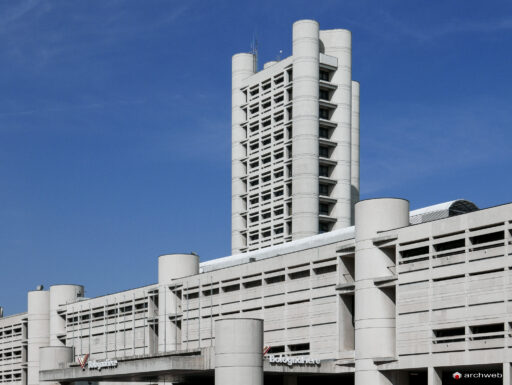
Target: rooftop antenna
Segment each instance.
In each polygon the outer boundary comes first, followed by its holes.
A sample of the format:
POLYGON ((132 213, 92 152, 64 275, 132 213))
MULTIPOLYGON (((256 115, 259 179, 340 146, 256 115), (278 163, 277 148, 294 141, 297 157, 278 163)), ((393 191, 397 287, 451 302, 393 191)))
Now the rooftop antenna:
POLYGON ((258 58, 258 44, 256 36, 256 33, 253 33, 253 38, 251 44, 251 53, 253 56, 253 66, 254 72, 257 72, 258 58))

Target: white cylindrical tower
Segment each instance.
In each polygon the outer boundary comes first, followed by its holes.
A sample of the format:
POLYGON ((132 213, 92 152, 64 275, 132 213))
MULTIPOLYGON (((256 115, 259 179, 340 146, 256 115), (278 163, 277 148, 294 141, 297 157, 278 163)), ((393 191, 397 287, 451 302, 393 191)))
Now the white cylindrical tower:
POLYGON ((245 220, 242 215, 246 210, 246 203, 241 195, 246 193, 247 188, 242 178, 246 176, 246 168, 242 161, 246 156, 246 149, 241 142, 246 139, 246 132, 241 124, 247 120, 246 113, 242 110, 241 106, 247 102, 245 93, 241 91, 241 87, 246 79, 255 73, 255 55, 248 53, 242 53, 232 56, 232 254, 239 253, 246 245, 246 241, 241 233, 242 231, 246 230, 246 225, 245 220))
POLYGON ((215 384, 220 385, 237 385, 241 384, 250 385, 263 385, 263 320, 259 319, 249 319, 240 318, 236 319, 223 319, 215 321, 215 384))
POLYGON ((391 384, 389 379, 379 371, 374 363, 374 359, 395 357, 395 333, 396 329, 395 310, 395 288, 380 288, 375 285, 375 278, 393 277, 392 269, 395 265, 395 256, 375 246, 371 240, 377 236, 379 231, 384 231, 409 225, 409 204, 408 200, 388 198, 365 200, 357 203, 355 209, 356 244, 355 267, 355 385, 377 384, 391 384))
POLYGON ((169 290, 169 286, 174 279, 194 275, 199 273, 199 256, 194 254, 170 254, 159 256, 158 263, 158 272, 159 294, 158 304, 159 322, 159 352, 164 352, 177 350, 181 342, 181 329, 180 320, 175 316, 181 312, 181 296, 169 290))
POLYGON ((67 303, 76 301, 79 298, 83 297, 84 293, 84 287, 80 285, 54 285, 49 288, 50 302, 50 346, 62 346, 66 344, 59 340, 59 335, 65 334, 66 330, 66 324, 65 315, 61 316, 58 312, 59 306, 67 303))
POLYGON ((351 90, 352 83, 351 62, 351 32, 343 29, 320 31, 320 38, 323 44, 325 55, 337 57, 337 68, 332 74, 330 82, 337 86, 329 101, 337 106, 329 119, 337 125, 329 139, 337 144, 331 155, 331 159, 337 162, 330 177, 336 181, 330 196, 337 201, 329 215, 337 219, 333 229, 344 228, 350 226, 352 222, 351 217, 352 213, 351 208, 351 118, 352 110, 351 105, 352 101, 351 90))
POLYGON ((352 81, 352 103, 351 132, 351 190, 352 224, 354 223, 355 217, 355 204, 360 200, 360 84, 356 81, 352 81))
POLYGON ((39 348, 49 346, 50 342, 49 330, 50 328, 50 295, 49 291, 38 290, 28 292, 28 336, 27 378, 27 385, 39 385, 40 353, 39 348))
POLYGON ((319 26, 317 22, 312 20, 301 20, 293 23, 293 105, 292 109, 293 121, 292 146, 293 150, 292 165, 292 239, 298 239, 318 234, 319 226, 319 202, 318 198, 319 192, 318 180, 319 172, 318 156, 319 152, 318 142, 319 128, 319 108, 318 104, 319 94, 319 26))
MULTIPOLYGON (((73 347, 59 346, 53 346, 49 347, 44 347, 40 348, 40 370, 50 370, 59 369, 65 368, 65 364, 73 362, 74 358, 73 347)), ((48 385, 51 383, 46 383, 44 384, 48 385)))

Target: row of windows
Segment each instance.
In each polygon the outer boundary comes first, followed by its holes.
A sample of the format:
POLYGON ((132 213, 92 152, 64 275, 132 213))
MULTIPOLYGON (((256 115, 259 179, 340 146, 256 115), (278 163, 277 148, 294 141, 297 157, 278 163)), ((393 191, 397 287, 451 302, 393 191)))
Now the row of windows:
POLYGON ((21 325, 17 325, 15 326, 7 327, 3 329, 0 329, 0 339, 9 338, 20 336, 22 335, 22 327, 21 325))
POLYGON ((14 371, 11 373, 6 373, 2 375, 1 371, 0 374, 0 383, 5 383, 20 382, 22 379, 22 375, 21 371, 14 371))
POLYGON ((431 341, 435 344, 440 343, 448 343, 465 341, 466 337, 471 341, 493 339, 500 338, 504 338, 505 334, 505 327, 504 323, 493 323, 495 324, 474 325, 468 327, 468 333, 466 336, 466 331, 465 327, 457 327, 438 329, 434 329, 433 332, 434 339, 431 341))
POLYGON ((290 88, 286 93, 280 92, 266 98, 251 103, 248 107, 244 107, 243 110, 248 118, 251 119, 261 114, 262 115, 272 110, 283 106, 284 103, 290 101, 292 97, 292 92, 290 88), (286 94, 286 100, 284 99, 286 94))
POLYGON ((271 79, 267 79, 259 84, 253 85, 249 88, 244 90, 246 101, 251 101, 268 93, 272 91, 272 89, 277 89, 283 87, 287 83, 290 83, 292 79, 291 70, 286 72, 286 78, 284 73, 280 73, 276 75, 271 79), (284 80, 288 80, 287 82, 284 80))
POLYGON ((7 349, 5 350, 0 350, 0 361, 4 361, 9 360, 18 359, 22 357, 22 353, 21 349, 15 350, 7 349))
MULTIPOLYGON (((106 315, 106 319, 118 317, 116 316, 133 315, 134 313, 132 304, 120 307, 110 308, 105 311, 103 310, 94 310, 88 313, 84 313, 79 316, 77 315, 72 315, 67 317, 67 324, 75 323, 81 321, 88 321, 92 319, 93 321, 104 320, 106 315)), ((135 314, 145 312, 148 307, 148 302, 141 302, 135 304, 135 314)))
MULTIPOLYGON (((244 145, 246 149, 246 153, 249 156, 262 152, 266 150, 270 150, 272 144, 276 145, 278 144, 282 145, 283 140, 285 139, 284 131, 281 127, 272 134, 268 134, 264 136, 253 139, 246 145, 244 145)), ((287 127, 287 139, 291 139, 291 127, 287 127)))
MULTIPOLYGON (((505 236, 505 231, 498 231, 474 236, 470 236, 467 238, 462 238, 445 242, 434 243, 432 247, 433 255, 434 258, 444 257, 464 252, 466 247, 469 248, 468 252, 482 250, 491 247, 504 245, 503 243, 505 236)), ((427 245, 417 247, 399 251, 402 259, 402 263, 407 263, 409 259, 415 262, 428 259, 430 255, 430 247, 427 245)))
POLYGON ((333 265, 314 267, 312 269, 308 269, 280 274, 274 275, 267 277, 261 277, 253 280, 249 280, 242 282, 230 283, 223 285, 220 287, 204 288, 200 291, 195 288, 194 291, 184 295, 184 299, 195 299, 199 298, 199 293, 201 292, 204 297, 219 294, 221 291, 225 293, 258 287, 265 285, 270 285, 286 281, 286 277, 287 275, 289 280, 295 280, 310 277, 312 274, 316 276, 331 273, 335 273, 337 270, 337 265, 333 264, 333 265))

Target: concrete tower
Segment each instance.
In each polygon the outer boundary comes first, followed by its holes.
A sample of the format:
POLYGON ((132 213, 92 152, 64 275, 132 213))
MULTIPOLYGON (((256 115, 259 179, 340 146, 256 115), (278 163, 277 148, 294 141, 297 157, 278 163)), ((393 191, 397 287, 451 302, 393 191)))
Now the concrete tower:
POLYGON ((181 320, 178 320, 178 315, 181 311, 181 291, 179 294, 171 290, 170 287, 174 279, 194 275, 199 273, 199 256, 194 254, 168 254, 166 255, 161 255, 158 260, 158 273, 159 297, 158 311, 160 332, 158 336, 158 352, 165 352, 177 350, 181 344, 181 320))
POLYGON ((372 239, 376 237, 379 232, 409 226, 409 201, 402 199, 383 198, 360 201, 355 208, 356 221, 355 279, 355 385, 373 384, 378 385, 390 385, 394 382, 377 368, 376 361, 388 359, 396 355, 395 337, 396 333, 396 301, 395 288, 388 288, 378 287, 376 283, 384 279, 393 279, 393 271, 395 267, 395 256, 378 247, 374 247, 372 239))
POLYGON ((293 24, 292 55, 284 59, 265 63, 262 70, 258 72, 255 63, 255 55, 247 53, 233 55, 232 69, 232 254, 259 249, 353 225, 353 207, 359 196, 359 84, 352 81, 351 60, 351 32, 343 29, 321 30, 315 20, 300 20, 293 24))

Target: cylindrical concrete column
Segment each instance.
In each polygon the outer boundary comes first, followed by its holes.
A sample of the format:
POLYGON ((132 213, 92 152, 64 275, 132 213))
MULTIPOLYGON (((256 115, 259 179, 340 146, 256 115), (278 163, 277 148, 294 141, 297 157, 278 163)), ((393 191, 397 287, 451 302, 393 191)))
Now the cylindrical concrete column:
POLYGON ((246 113, 240 108, 247 101, 245 94, 241 90, 245 80, 255 73, 255 55, 247 53, 242 53, 232 56, 232 254, 240 253, 238 252, 247 245, 241 232, 246 230, 246 224, 242 215, 246 210, 245 203, 241 196, 246 193, 246 186, 242 179, 246 174, 246 170, 242 161, 246 156, 246 149, 241 143, 246 137, 246 133, 242 127, 241 124, 247 120, 246 113))
POLYGON ((360 200, 360 84, 356 81, 352 81, 352 106, 351 129, 351 190, 352 224, 354 224, 355 216, 355 204, 360 200))
POLYGON ((395 332, 396 328, 395 311, 395 290, 376 287, 374 279, 393 276, 391 269, 395 266, 395 256, 387 253, 374 245, 372 239, 376 237, 379 231, 384 231, 409 225, 409 201, 401 199, 384 198, 366 200, 357 203, 355 210, 356 242, 355 265, 355 349, 356 353, 355 370, 355 385, 377 384, 390 384, 390 380, 379 371, 374 362, 374 358, 395 357, 395 332))
POLYGON ((53 346, 49 347, 40 347, 40 370, 50 370, 59 369, 65 368, 66 363, 70 363, 74 361, 73 347, 59 346, 53 346))
POLYGON ((27 385, 39 385, 40 354, 39 348, 49 346, 50 342, 50 337, 49 333, 50 325, 50 295, 49 291, 38 290, 28 292, 28 335, 27 380, 27 385))
POLYGON ((343 29, 320 31, 320 38, 325 49, 325 54, 336 57, 339 65, 329 81, 337 86, 332 95, 330 101, 337 106, 329 119, 337 124, 330 138, 336 145, 331 156, 337 163, 330 177, 338 182, 334 185, 331 195, 337 201, 330 214, 337 219, 333 229, 344 228, 350 226, 352 222, 351 217, 351 129, 352 102, 351 89, 352 84, 351 61, 351 32, 343 29))
POLYGON ((199 273, 199 256, 194 254, 170 254, 159 256, 158 263, 158 272, 159 294, 158 304, 159 322, 159 352, 175 351, 179 348, 181 341, 181 328, 175 315, 181 313, 181 298, 169 290, 169 286, 174 279, 181 278, 197 274, 199 273))
POLYGON ((241 384, 250 385, 263 385, 263 320, 257 319, 223 319, 215 321, 215 385, 237 385, 241 384))
POLYGON ((293 23, 293 105, 292 109, 293 121, 292 144, 293 151, 292 160, 292 240, 298 239, 318 234, 319 226, 318 222, 319 208, 319 188, 318 184, 319 168, 318 160, 319 150, 318 144, 319 118, 319 26, 317 22, 312 20, 301 20, 293 23))
POLYGON ((65 317, 58 314, 59 306, 67 303, 76 301, 79 298, 83 297, 84 293, 84 287, 80 285, 54 285, 49 288, 50 298, 50 346, 63 346, 63 343, 59 340, 58 336, 66 333, 66 322, 65 317))

